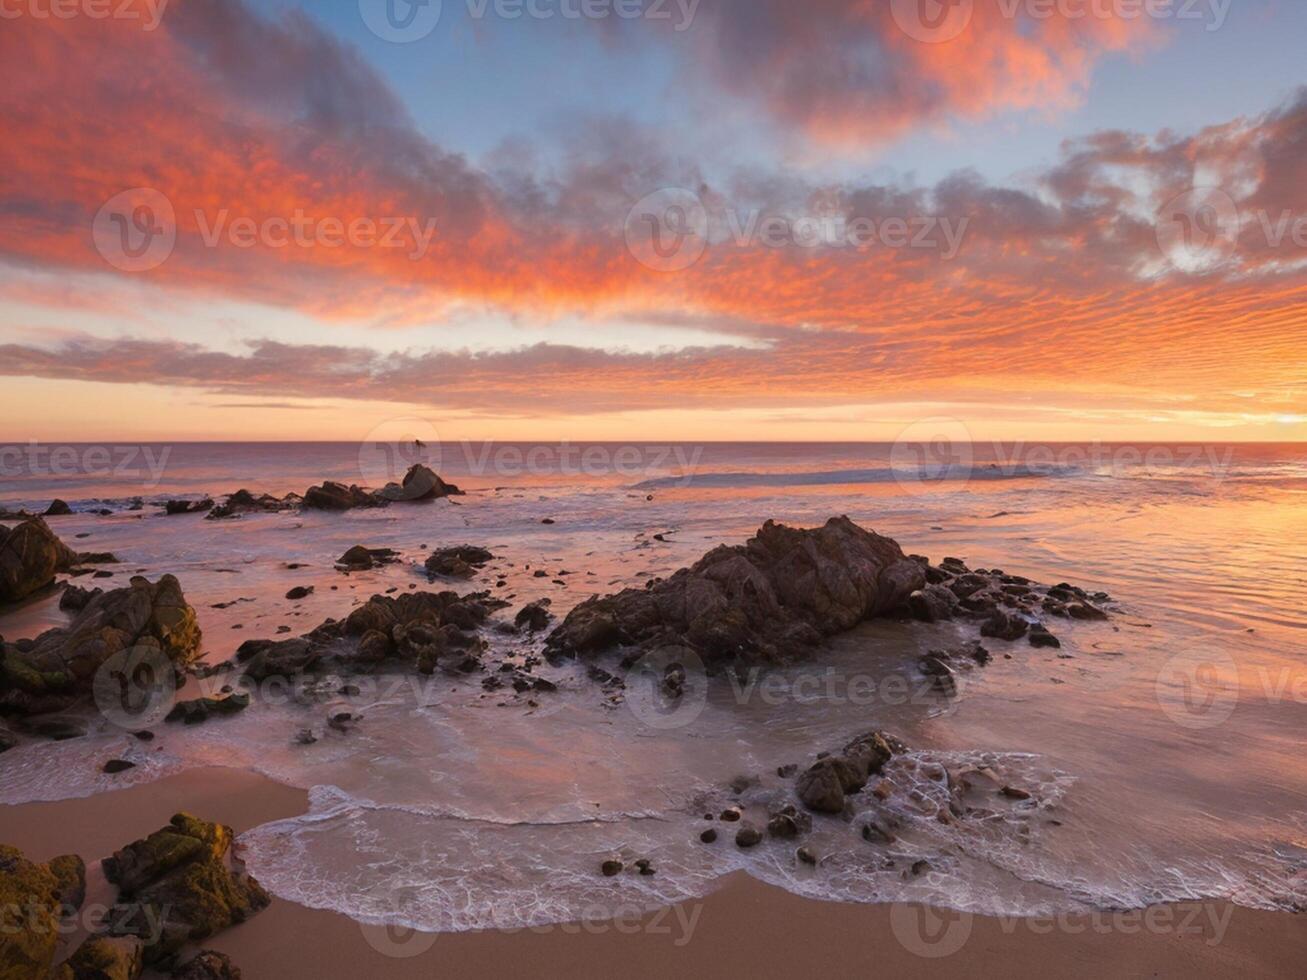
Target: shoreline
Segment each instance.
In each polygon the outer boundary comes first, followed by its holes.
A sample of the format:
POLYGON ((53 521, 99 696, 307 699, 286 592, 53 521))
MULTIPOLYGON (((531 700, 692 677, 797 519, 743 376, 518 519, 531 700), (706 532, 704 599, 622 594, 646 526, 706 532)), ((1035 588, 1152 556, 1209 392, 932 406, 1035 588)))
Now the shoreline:
MULTIPOLYGON (((1022 919, 973 916, 906 905, 855 905, 803 898, 740 873, 728 876, 706 897, 638 916, 510 930, 433 934, 364 926, 339 913, 306 908, 281 899, 245 923, 218 934, 200 945, 227 953, 248 977, 368 975, 383 971, 387 977, 469 976, 523 970, 552 975, 662 977, 675 970, 697 974, 739 972, 773 976, 875 969, 906 977, 1071 976, 1283 977, 1295 974, 1307 953, 1307 916, 1247 909, 1220 902, 1194 902, 1129 912, 1022 919)), ((43 861, 61 853, 80 853, 89 864, 166 823, 179 810, 231 825, 239 834, 260 824, 306 812, 307 793, 243 770, 216 768, 189 771, 151 783, 88 798, 0 807, 0 841, 19 847, 29 859, 43 861)))

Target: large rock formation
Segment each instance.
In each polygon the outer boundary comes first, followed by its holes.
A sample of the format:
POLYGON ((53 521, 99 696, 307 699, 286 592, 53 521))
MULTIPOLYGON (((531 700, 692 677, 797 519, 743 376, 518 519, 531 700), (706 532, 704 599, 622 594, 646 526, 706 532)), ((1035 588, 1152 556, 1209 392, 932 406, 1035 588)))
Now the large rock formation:
POLYGON ((52 583, 57 572, 65 571, 77 562, 78 555, 63 544, 40 517, 31 517, 11 529, 0 525, 0 603, 19 600, 52 583))
POLYGON ((320 485, 311 487, 306 492, 303 499, 303 508, 333 511, 343 511, 363 507, 371 507, 380 506, 377 497, 365 490, 355 485, 348 486, 334 481, 327 481, 320 485))
POLYGON ((691 567, 641 589, 629 589, 615 595, 588 600, 574 609, 547 640, 552 654, 592 654, 620 644, 652 649, 662 646, 689 646, 709 665, 742 662, 795 660, 812 655, 822 638, 847 630, 867 619, 893 612, 926 583, 922 565, 906 557, 897 544, 840 516, 819 529, 799 530, 768 522, 746 545, 716 548, 691 567))
POLYGON ((143 941, 133 936, 116 937, 100 935, 94 935, 87 938, 70 957, 50 974, 52 980, 135 980, 144 970, 143 941))
POLYGON ((109 930, 116 935, 130 935, 145 939, 144 958, 149 964, 167 963, 188 943, 201 941, 221 930, 244 921, 268 905, 271 898, 258 883, 227 859, 234 832, 227 826, 208 823, 186 813, 179 813, 162 829, 115 852, 103 861, 105 877, 119 888, 119 902, 132 910, 132 914, 114 919, 109 930))
POLYGON ((379 594, 353 610, 344 620, 328 620, 305 636, 281 641, 249 640, 237 650, 237 659, 246 664, 246 675, 257 682, 273 677, 291 677, 310 670, 372 671, 389 667, 432 673, 437 666, 466 672, 478 668, 477 657, 485 643, 475 632, 493 611, 507 605, 483 592, 464 596, 449 592, 409 592, 392 596, 379 594))
POLYGON ((143 577, 133 577, 128 587, 92 595, 70 625, 49 630, 35 639, 0 644, 0 707, 14 712, 29 713, 61 710, 90 692, 97 669, 116 653, 133 648, 152 648, 176 666, 183 666, 198 657, 201 634, 194 609, 187 603, 176 578, 166 574, 153 584, 143 577))
POLYGON ((248 490, 240 489, 228 496, 224 502, 212 508, 206 518, 213 520, 235 518, 247 513, 270 513, 289 509, 302 502, 298 494, 289 494, 281 499, 266 493, 256 496, 248 490))

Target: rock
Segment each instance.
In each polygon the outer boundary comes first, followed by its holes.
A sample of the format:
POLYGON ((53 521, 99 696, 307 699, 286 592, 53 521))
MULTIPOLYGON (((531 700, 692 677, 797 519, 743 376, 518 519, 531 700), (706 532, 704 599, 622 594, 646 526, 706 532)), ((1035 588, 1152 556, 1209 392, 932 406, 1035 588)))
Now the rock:
POLYGON ((413 464, 405 475, 401 484, 390 483, 377 494, 380 498, 387 501, 404 502, 414 502, 464 494, 457 486, 446 483, 428 467, 422 464, 413 464))
POLYGON ((305 729, 299 731, 296 736, 295 740, 297 744, 308 745, 316 743, 318 740, 312 729, 305 729))
POLYGON ((315 664, 320 657, 320 653, 314 650, 309 640, 299 638, 280 641, 245 641, 237 651, 237 661, 246 662, 245 675, 256 681, 264 681, 270 678, 288 678, 298 675, 315 664))
POLYGON ((116 937, 100 935, 93 935, 84 940, 75 952, 51 974, 52 980, 133 980, 140 976, 144 967, 143 941, 135 936, 116 937))
POLYGON ((155 584, 142 577, 132 577, 129 586, 91 596, 69 625, 44 632, 33 641, 0 645, 0 707, 26 714, 68 706, 89 694, 96 672, 112 656, 124 650, 154 651, 178 669, 198 658, 201 635, 194 609, 187 604, 176 577, 164 575, 155 584))
POLYGON ((797 859, 802 863, 809 865, 815 866, 818 862, 816 854, 809 846, 805 845, 798 848, 796 852, 797 859))
POLYGON ((928 585, 923 589, 915 591, 908 596, 907 605, 914 618, 924 622, 936 622, 952 619, 955 610, 959 603, 959 598, 951 591, 943 585, 928 585))
POLYGON ((735 842, 738 847, 743 848, 750 848, 762 842, 763 836, 759 829, 750 823, 744 822, 735 835, 735 842))
POLYGON ((65 516, 73 513, 71 509, 67 503, 60 499, 54 499, 42 516, 65 516))
POLYGON ((544 598, 530 603, 520 609, 515 618, 515 626, 526 629, 530 632, 539 632, 546 628, 553 619, 553 615, 548 609, 552 600, 544 598))
POLYGON ((336 561, 337 567, 349 571, 370 569, 378 565, 393 563, 399 561, 399 554, 391 549, 383 548, 371 549, 358 545, 351 548, 336 561))
POLYGON ((601 866, 601 871, 605 877, 612 877, 620 874, 624 867, 622 861, 609 859, 603 862, 601 866))
POLYGON ((68 583, 60 597, 59 608, 64 611, 76 612, 82 610, 96 596, 103 594, 103 588, 88 589, 68 583))
POLYGON ((1061 643, 1044 625, 1036 623, 1030 628, 1029 639, 1031 647, 1057 649, 1061 647, 1061 643))
POLYGON ((838 756, 829 756, 819 759, 807 770, 799 776, 796 782, 796 793, 805 806, 817 812, 836 814, 843 812, 845 796, 863 789, 871 774, 879 773, 893 754, 892 746, 880 733, 872 732, 855 739, 846 746, 838 756))
POLYGON ((770 836, 786 839, 793 839, 801 835, 810 832, 812 825, 811 817, 806 813, 801 812, 791 805, 786 805, 770 816, 768 824, 768 832, 770 836))
POLYGON ((3 937, 0 941, 0 977, 40 980, 48 975, 58 939, 62 909, 58 898, 59 882, 48 866, 27 861, 16 848, 0 843, 0 906, 5 918, 3 937), (21 915, 22 928, 14 928, 8 919, 16 914, 21 915))
POLYGON ((337 511, 380 506, 378 500, 371 494, 356 485, 347 486, 333 481, 327 481, 319 486, 310 487, 303 496, 303 508, 337 511))
POLYGON ((80 909, 86 897, 86 867, 82 857, 75 855, 63 855, 52 859, 47 866, 56 881, 55 897, 67 914, 80 909))
POLYGON ((286 593, 285 598, 289 600, 301 600, 312 594, 315 591, 313 586, 299 586, 291 589, 286 593))
POLYGON ((18 744, 18 737, 0 720, 0 754, 14 747, 18 744))
POLYGON ((482 567, 494 558, 493 554, 484 548, 468 545, 463 545, 436 550, 425 562, 425 567, 430 577, 440 576, 454 578, 472 578, 475 569, 482 567))
POLYGON ((76 563, 77 555, 59 540, 40 517, 31 517, 11 529, 0 525, 0 602, 17 601, 51 584, 57 572, 66 570, 76 563))
POLYGON ((1011 800, 1023 801, 1031 799, 1031 793, 1021 789, 1010 786, 1004 786, 1000 791, 1001 795, 1011 800))
POLYGON ((212 520, 235 518, 247 513, 263 513, 276 512, 289 509, 302 498, 295 494, 289 494, 282 499, 265 493, 257 496, 245 489, 241 489, 227 497, 224 503, 212 508, 207 517, 212 520))
POLYGON ((241 980, 241 972, 226 954, 210 950, 204 950, 171 973, 173 980, 241 980))
POLYGON ((164 506, 166 515, 171 516, 210 511, 215 505, 211 498, 206 497, 197 501, 179 499, 167 501, 164 506))
POLYGON ((1094 621, 1107 619, 1107 613, 1086 601, 1070 603, 1066 608, 1066 614, 1074 619, 1094 621))
POLYGON ((768 522, 746 545, 715 548, 691 567, 644 587, 580 603, 550 636, 547 646, 553 656, 596 654, 620 643, 652 649, 670 642, 690 647, 711 667, 734 663, 777 662, 811 657, 823 637, 846 631, 866 619, 891 613, 926 582, 921 565, 908 559, 894 541, 864 530, 842 516, 814 530, 799 530, 768 522))
POLYGON ((712 827, 701 832, 699 839, 704 843, 714 843, 718 838, 718 831, 712 827))
POLYGON ((216 716, 229 716, 244 710, 250 703, 250 695, 245 693, 234 693, 222 698, 203 697, 196 699, 177 702, 165 717, 165 721, 172 722, 181 721, 188 725, 198 724, 216 716))
POLYGON ((267 892, 235 865, 229 870, 227 859, 233 835, 229 827, 208 823, 180 812, 162 829, 119 850, 101 863, 106 877, 120 888, 120 901, 128 897, 131 914, 111 921, 111 934, 149 936, 151 922, 163 924, 158 940, 144 949, 146 963, 164 962, 190 942, 197 942, 245 920, 269 904, 267 892))
POLYGON ((996 609, 982 626, 981 631, 982 636, 1012 641, 1019 639, 1026 634, 1029 628, 1029 622, 1021 616, 1003 609, 996 609))
POLYGON ((36 735, 58 741, 82 737, 87 734, 87 725, 83 719, 59 715, 36 715, 22 719, 21 723, 24 730, 36 735))
POLYGON ((742 816, 741 810, 737 807, 733 807, 725 810, 720 814, 719 819, 725 822, 738 822, 742 816))
POLYGON ((101 771, 107 774, 117 774, 128 770, 134 768, 136 764, 127 760, 119 759, 111 759, 104 764, 101 771))

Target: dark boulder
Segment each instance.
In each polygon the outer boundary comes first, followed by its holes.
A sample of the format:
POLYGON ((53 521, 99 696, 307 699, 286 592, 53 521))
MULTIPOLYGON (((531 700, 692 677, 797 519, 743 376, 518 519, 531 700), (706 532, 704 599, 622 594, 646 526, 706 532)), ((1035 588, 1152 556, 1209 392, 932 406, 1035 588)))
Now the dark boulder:
POLYGON ((544 598, 525 605, 517 614, 514 622, 517 627, 526 629, 530 632, 538 632, 544 630, 554 618, 549 609, 552 600, 544 598))
POLYGON ((77 562, 77 555, 60 541, 40 517, 32 517, 12 528, 0 526, 0 602, 12 602, 23 598, 52 583, 57 572, 67 570, 77 562))
POLYGON ((444 481, 428 467, 422 464, 414 464, 408 471, 400 484, 391 483, 378 492, 378 497, 386 501, 401 502, 414 502, 464 494, 459 488, 444 481))
POLYGON ((45 511, 43 516, 65 516, 73 513, 69 505, 64 501, 60 499, 55 499, 45 511))
POLYGON ((805 806, 817 812, 836 814, 843 812, 845 796, 863 789, 870 776, 881 771, 893 754, 891 743, 880 733, 870 732, 852 741, 838 754, 819 759, 807 770, 799 776, 796 782, 796 793, 805 806))
POLYGON ((437 550, 426 560, 425 567, 429 577, 470 578, 475 574, 475 570, 482 567, 494 559, 494 555, 484 548, 468 545, 462 545, 437 550))
POLYGON ((550 654, 590 655, 622 643, 650 649, 671 643, 691 647, 710 667, 731 662, 777 662, 811 657, 824 637, 846 631, 866 619, 891 613, 926 582, 922 565, 906 557, 896 543, 840 517, 817 529, 800 530, 769 522, 745 545, 717 547, 693 566, 648 586, 582 602, 548 638, 550 654))
POLYGON ((982 636, 1011 641, 1019 639, 1027 633, 1030 624, 1025 618, 1018 614, 1001 608, 994 611, 982 626, 981 631, 982 636))
POLYGON ((319 486, 310 487, 303 496, 303 507, 307 509, 338 511, 379 506, 378 498, 356 485, 347 486, 333 481, 327 481, 319 486))

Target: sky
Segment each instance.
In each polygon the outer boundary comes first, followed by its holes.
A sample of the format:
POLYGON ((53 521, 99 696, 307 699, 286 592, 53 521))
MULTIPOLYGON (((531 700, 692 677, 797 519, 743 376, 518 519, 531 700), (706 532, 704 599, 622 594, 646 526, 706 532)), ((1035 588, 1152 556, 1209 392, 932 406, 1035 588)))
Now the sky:
POLYGON ((1214 441, 1307 439, 1307 83, 1301 68, 1307 4, 1288 0, 405 0, 0 0, 0 440, 366 439, 415 420, 443 439, 894 440, 941 419, 977 439, 1214 441))

